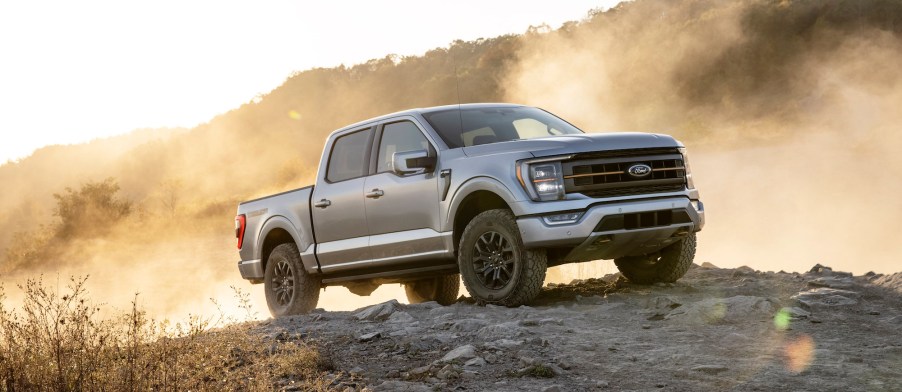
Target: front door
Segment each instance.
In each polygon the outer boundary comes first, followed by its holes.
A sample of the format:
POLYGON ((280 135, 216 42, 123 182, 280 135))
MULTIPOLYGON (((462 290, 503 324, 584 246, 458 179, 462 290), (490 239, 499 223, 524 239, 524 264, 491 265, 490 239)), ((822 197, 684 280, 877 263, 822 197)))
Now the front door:
POLYGON ((435 151, 421 130, 413 121, 403 120, 383 125, 377 153, 375 173, 367 178, 364 190, 367 219, 369 228, 371 257, 379 264, 386 264, 429 258, 444 254, 444 244, 440 233, 439 212, 439 183, 436 169, 404 175, 399 175, 393 171, 392 159, 394 153, 422 150, 435 151))

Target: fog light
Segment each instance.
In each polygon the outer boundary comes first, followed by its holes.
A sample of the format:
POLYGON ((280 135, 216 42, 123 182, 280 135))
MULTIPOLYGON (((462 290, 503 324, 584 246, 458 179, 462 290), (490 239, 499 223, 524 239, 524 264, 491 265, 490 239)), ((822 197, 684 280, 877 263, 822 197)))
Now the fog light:
POLYGON ((569 224, 576 223, 582 216, 584 212, 572 212, 570 213, 560 214, 545 216, 543 218, 544 222, 549 225, 556 225, 569 224))

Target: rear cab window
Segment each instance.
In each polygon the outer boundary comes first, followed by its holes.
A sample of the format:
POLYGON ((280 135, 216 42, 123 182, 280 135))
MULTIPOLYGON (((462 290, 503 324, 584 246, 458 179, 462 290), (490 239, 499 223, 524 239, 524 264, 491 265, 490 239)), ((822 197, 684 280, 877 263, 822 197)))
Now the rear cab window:
POLYGON ((326 180, 331 183, 362 177, 366 175, 369 144, 372 132, 371 127, 363 130, 358 131, 338 137, 334 143, 329 157, 326 176, 326 180))

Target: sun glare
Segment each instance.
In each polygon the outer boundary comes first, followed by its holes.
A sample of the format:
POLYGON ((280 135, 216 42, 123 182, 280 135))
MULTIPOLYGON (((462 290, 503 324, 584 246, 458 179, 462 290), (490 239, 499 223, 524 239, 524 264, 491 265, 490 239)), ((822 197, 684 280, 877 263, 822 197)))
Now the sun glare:
POLYGON ((0 100, 0 130, 6 140, 0 147, 0 162, 24 157, 43 145, 74 143, 127 132, 136 128, 193 126, 250 101, 277 87, 294 71, 345 64, 350 65, 391 54, 418 55, 432 48, 448 46, 455 39, 469 40, 525 31, 531 25, 547 24, 556 27, 567 20, 579 20, 592 8, 608 8, 619 1, 603 0, 555 3, 518 1, 436 3, 405 0, 378 2, 341 1, 321 3, 274 1, 252 3, 211 1, 164 1, 145 3, 106 1, 36 3, 30 2, 5 2, 0 5, 0 100))

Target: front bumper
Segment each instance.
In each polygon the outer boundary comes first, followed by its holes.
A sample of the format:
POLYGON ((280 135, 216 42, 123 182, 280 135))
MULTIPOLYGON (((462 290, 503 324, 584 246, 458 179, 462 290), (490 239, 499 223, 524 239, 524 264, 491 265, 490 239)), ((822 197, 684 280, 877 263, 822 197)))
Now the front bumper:
POLYGON ((524 245, 529 248, 561 248, 570 249, 561 261, 580 261, 615 258, 652 253, 661 249, 683 238, 691 232, 700 231, 704 225, 704 208, 702 202, 684 197, 647 200, 635 200, 590 206, 578 221, 570 224, 549 225, 543 217, 551 214, 537 215, 522 217, 517 220, 524 245))
POLYGON ((243 279, 254 281, 263 281, 264 275, 262 260, 256 260, 238 261, 238 267, 240 272, 243 279))

